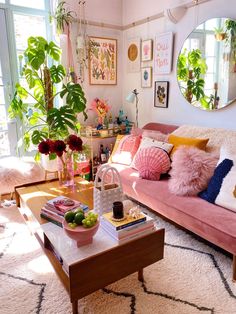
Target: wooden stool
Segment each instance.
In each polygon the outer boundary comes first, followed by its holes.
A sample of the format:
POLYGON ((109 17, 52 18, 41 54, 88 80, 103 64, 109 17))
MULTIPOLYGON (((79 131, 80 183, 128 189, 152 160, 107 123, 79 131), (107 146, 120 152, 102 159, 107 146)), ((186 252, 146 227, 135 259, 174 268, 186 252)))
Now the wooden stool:
MULTIPOLYGON (((58 171, 51 171, 45 170, 45 180, 48 180, 48 176, 53 176, 53 178, 58 179, 58 171)), ((50 180, 50 177, 49 178, 50 180)))

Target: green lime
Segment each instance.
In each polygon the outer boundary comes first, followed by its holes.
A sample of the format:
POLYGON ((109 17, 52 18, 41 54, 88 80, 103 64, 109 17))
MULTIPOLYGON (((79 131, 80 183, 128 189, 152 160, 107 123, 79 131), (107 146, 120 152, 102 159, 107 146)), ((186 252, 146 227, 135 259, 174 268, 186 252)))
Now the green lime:
POLYGON ((75 215, 75 213, 71 211, 68 211, 64 216, 65 219, 67 223, 73 222, 75 215))
POLYGON ((74 222, 79 225, 83 224, 82 223, 82 220, 84 220, 84 213, 83 212, 80 212, 76 213, 76 214, 74 218, 74 222))
POLYGON ((77 227, 77 224, 75 223, 68 223, 69 227, 73 229, 77 227))
POLYGON ((74 212, 75 214, 80 213, 84 213, 83 208, 82 210, 79 206, 74 212))

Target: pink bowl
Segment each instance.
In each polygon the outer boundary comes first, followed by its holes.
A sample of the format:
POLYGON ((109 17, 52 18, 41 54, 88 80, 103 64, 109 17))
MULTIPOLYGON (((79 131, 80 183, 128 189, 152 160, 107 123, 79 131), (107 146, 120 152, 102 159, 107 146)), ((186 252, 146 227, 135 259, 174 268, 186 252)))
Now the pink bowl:
POLYGON ((73 229, 69 227, 68 223, 64 220, 63 221, 63 228, 68 237, 69 237, 77 242, 77 247, 83 246, 84 245, 91 244, 93 241, 93 237, 96 233, 99 227, 99 220, 93 227, 89 228, 86 228, 82 226, 77 226, 77 227, 73 229))

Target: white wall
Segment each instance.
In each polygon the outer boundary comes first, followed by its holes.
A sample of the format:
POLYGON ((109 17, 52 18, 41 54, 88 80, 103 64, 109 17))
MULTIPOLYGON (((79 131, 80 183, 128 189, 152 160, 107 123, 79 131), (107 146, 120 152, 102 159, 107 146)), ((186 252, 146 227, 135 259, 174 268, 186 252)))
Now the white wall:
MULTIPOLYGON (((207 112, 191 106, 183 97, 179 89, 176 77, 176 61, 180 50, 185 39, 197 24, 201 23, 207 19, 215 17, 228 17, 236 20, 236 0, 213 0, 205 3, 193 8, 189 8, 186 14, 178 24, 173 24, 162 18, 156 20, 124 31, 123 35, 124 45, 129 38, 139 37, 142 39, 154 39, 156 34, 169 31, 173 31, 175 35, 173 59, 173 70, 170 75, 154 76, 152 81, 159 80, 166 80, 170 82, 169 99, 169 106, 167 109, 159 108, 154 108, 153 102, 154 96, 154 85, 150 88, 141 89, 141 82, 140 73, 127 73, 126 64, 126 51, 124 51, 123 76, 123 101, 130 90, 136 88, 140 91, 139 98, 139 124, 141 126, 150 121, 178 124, 192 124, 206 126, 222 127, 232 129, 236 129, 235 116, 236 118, 236 104, 232 104, 226 108, 213 112, 207 112)), ((178 0, 169 1, 141 0, 123 0, 123 21, 124 25, 161 12, 164 8, 169 6, 173 7, 185 2, 178 0)), ((130 104, 126 103, 124 107, 129 113, 129 117, 134 121, 135 117, 135 109, 130 104)), ((151 61, 142 65, 152 65, 151 61)))

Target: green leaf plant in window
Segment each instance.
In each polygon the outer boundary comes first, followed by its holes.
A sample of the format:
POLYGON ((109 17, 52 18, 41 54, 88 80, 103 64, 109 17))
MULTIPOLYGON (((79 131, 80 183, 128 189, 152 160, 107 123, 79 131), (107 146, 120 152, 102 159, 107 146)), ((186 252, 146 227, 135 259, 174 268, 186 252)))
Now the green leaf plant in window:
POLYGON ((189 103, 193 104, 197 102, 200 102, 202 106, 208 108, 210 105, 211 100, 210 97, 205 96, 204 89, 205 82, 204 77, 207 70, 207 66, 204 58, 202 58, 202 52, 198 49, 194 49, 188 52, 185 48, 179 55, 177 65, 177 76, 181 91, 184 96, 189 103))
MULTIPOLYGON (((28 46, 24 53, 25 64, 23 67, 21 75, 27 84, 16 84, 16 90, 9 108, 9 118, 19 118, 22 126, 22 143, 26 151, 35 146, 48 139, 53 140, 64 140, 72 133, 77 134, 79 126, 77 118, 79 113, 83 113, 86 120, 87 116, 85 112, 86 108, 86 99, 82 87, 78 84, 66 81, 66 73, 64 68, 60 63, 61 49, 53 42, 47 42, 43 37, 30 37, 28 40, 28 46), (63 106, 56 105, 56 99, 62 98, 63 106)), ((57 154, 51 153, 48 159, 55 159, 57 154)), ((40 157, 39 153, 36 153, 36 161, 40 157)))

